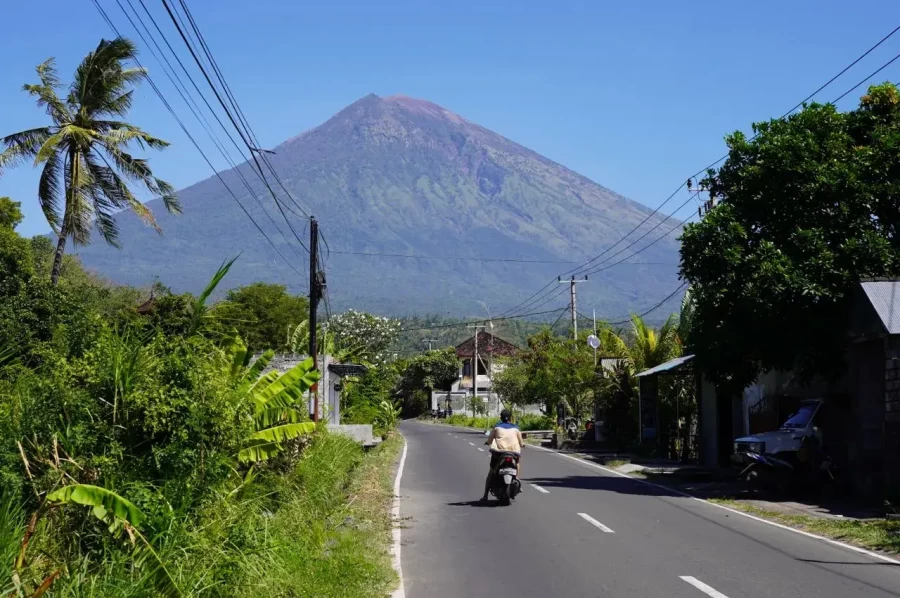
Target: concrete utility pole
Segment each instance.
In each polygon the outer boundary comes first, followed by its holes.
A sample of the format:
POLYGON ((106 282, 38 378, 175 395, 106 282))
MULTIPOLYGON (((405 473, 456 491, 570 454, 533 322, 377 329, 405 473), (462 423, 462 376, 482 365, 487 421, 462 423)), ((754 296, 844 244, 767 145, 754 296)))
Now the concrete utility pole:
MULTIPOLYGON (((313 363, 313 369, 318 369, 317 358, 317 308, 320 292, 317 267, 318 247, 318 225, 315 218, 310 218, 310 229, 309 304, 310 308, 309 317, 309 353, 313 363)), ((318 384, 314 384, 310 389, 314 396, 313 420, 318 423, 319 417, 319 407, 318 384)))
POLYGON ((585 275, 583 279, 577 280, 573 274, 570 280, 563 281, 559 276, 557 282, 562 283, 570 284, 570 305, 574 338, 576 341, 578 337, 577 320, 577 309, 576 288, 576 284, 587 281, 588 277, 585 275))
POLYGON ((423 341, 422 342, 427 344, 428 346, 429 353, 432 349, 432 343, 436 343, 440 341, 437 339, 423 339, 423 341))
POLYGON ((467 326, 467 328, 474 328, 474 354, 472 364, 472 394, 473 418, 475 414, 475 401, 477 394, 477 381, 478 359, 478 331, 486 327, 482 325, 476 325, 472 326, 467 326))

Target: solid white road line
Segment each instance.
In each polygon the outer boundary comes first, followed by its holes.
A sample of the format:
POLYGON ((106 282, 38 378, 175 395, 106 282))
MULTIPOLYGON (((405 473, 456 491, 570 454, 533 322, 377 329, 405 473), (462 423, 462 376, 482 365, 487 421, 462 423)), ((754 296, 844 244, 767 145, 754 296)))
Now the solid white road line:
POLYGON ((399 587, 391 594, 392 598, 405 598, 405 591, 402 572, 401 553, 400 503, 400 490, 401 480, 407 455, 408 444, 404 437, 404 444, 394 484, 393 492, 392 517, 393 522, 392 537, 392 547, 391 551, 393 559, 393 566, 398 575, 399 581, 399 587))
POLYGON ((679 576, 682 580, 693 586, 709 596, 713 598, 728 598, 728 597, 715 589, 691 576, 679 576))
POLYGON ((729 512, 749 519, 804 536, 868 556, 875 559, 894 564, 900 564, 899 560, 871 551, 838 541, 761 518, 742 511, 712 502, 673 488, 650 482, 629 475, 573 456, 542 447, 526 444, 525 447, 546 451, 596 469, 643 484, 667 491, 729 512))
POLYGON ((592 517, 584 513, 578 513, 579 516, 601 530, 606 533, 616 533, 611 529, 603 524, 592 517))
POLYGON ((536 484, 530 484, 530 486, 531 486, 537 490, 542 493, 549 494, 549 491, 542 487, 536 484))
POLYGON ((485 449, 481 448, 477 448, 477 450, 481 452, 485 452, 485 449))

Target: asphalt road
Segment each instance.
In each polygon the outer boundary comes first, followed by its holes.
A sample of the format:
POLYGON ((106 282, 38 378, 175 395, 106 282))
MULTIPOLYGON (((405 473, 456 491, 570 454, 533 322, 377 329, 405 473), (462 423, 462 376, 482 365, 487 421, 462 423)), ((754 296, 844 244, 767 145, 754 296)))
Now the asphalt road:
POLYGON ((487 507, 479 503, 489 459, 480 433, 442 426, 406 421, 400 428, 409 445, 400 491, 400 516, 402 520, 402 568, 407 598, 512 597, 646 597, 785 598, 900 597, 900 565, 766 524, 643 482, 615 475, 553 452, 527 447, 522 459, 523 492, 510 507, 499 507, 493 498, 487 507))

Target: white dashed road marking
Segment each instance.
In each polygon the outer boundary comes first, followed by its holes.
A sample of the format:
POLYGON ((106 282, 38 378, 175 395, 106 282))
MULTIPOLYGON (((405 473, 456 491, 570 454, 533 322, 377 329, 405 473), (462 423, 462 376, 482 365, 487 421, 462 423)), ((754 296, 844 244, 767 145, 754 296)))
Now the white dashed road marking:
POLYGON ((549 494, 549 491, 542 487, 536 484, 530 484, 531 486, 537 490, 542 493, 549 494))
POLYGON ((679 576, 682 580, 693 586, 712 598, 728 598, 728 597, 715 589, 691 576, 679 576))
POLYGON ((481 452, 485 452, 485 449, 481 448, 477 448, 477 450, 481 452))
POLYGON ((470 442, 468 444, 472 446, 475 446, 474 443, 470 442))
POLYGON ((584 513, 578 513, 578 515, 602 531, 606 533, 615 533, 614 531, 605 525, 588 515, 584 513))

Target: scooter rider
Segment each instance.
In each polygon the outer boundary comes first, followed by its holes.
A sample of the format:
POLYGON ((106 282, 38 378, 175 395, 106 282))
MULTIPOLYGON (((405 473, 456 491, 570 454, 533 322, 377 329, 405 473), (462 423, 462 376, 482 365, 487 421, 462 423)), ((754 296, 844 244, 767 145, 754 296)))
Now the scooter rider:
POLYGON ((517 425, 511 423, 511 412, 505 408, 500 415, 501 421, 494 426, 485 442, 486 445, 490 445, 491 458, 489 471, 486 479, 484 493, 481 500, 487 502, 493 474, 500 458, 503 453, 516 453, 519 457, 517 461, 518 477, 520 477, 520 463, 523 444, 523 438, 517 425))

